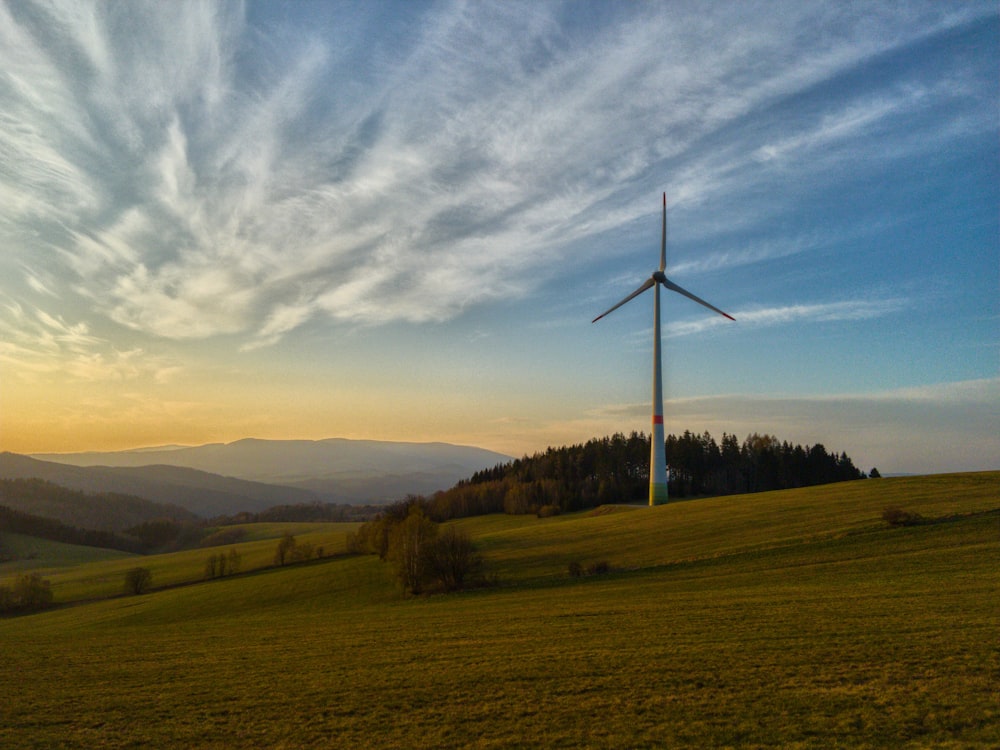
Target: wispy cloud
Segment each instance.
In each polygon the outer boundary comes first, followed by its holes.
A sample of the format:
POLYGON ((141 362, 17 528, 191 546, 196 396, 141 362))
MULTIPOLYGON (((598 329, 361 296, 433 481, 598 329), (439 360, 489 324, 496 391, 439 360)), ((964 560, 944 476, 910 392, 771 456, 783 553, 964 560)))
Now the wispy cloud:
POLYGON ((806 253, 827 243, 828 239, 816 233, 803 235, 779 237, 745 243, 740 247, 673 264, 667 269, 670 275, 684 276, 710 272, 715 270, 736 268, 806 253))
POLYGON ((120 382, 142 380, 154 383, 165 383, 182 370, 180 364, 165 356, 149 354, 139 347, 124 349, 93 333, 87 322, 69 323, 60 316, 53 316, 41 309, 26 309, 14 301, 0 311, 0 324, 9 332, 0 342, 0 360, 6 376, 30 382, 41 380, 70 380, 120 382))
MULTIPOLYGON (((732 313, 743 327, 761 328, 800 323, 821 323, 868 320, 896 313, 906 308, 908 304, 905 299, 873 299, 849 300, 825 303, 800 304, 742 310, 732 313)), ((679 337, 703 332, 730 322, 717 316, 685 321, 679 321, 665 326, 666 336, 679 337)))
MULTIPOLYGON (((32 290, 51 290, 43 275, 62 263, 76 273, 69 286, 99 315, 143 334, 174 340, 236 334, 245 350, 270 345, 317 315, 357 324, 445 320, 482 301, 526 295, 562 263, 573 244, 646 218, 646 197, 671 173, 672 200, 690 209, 755 180, 762 185, 791 169, 802 175, 861 165, 875 147, 871 133, 903 123, 935 95, 920 83, 839 100, 794 123, 767 120, 717 149, 712 139, 772 105, 822 86, 867 59, 989 12, 988 4, 939 9, 934 3, 854 15, 822 5, 791 4, 766 17, 743 6, 620 6, 595 28, 557 24, 558 4, 453 5, 413 10, 414 26, 368 50, 358 39, 325 37, 302 22, 294 33, 249 25, 240 4, 32 4, 0 5, 0 234, 31 267, 32 290)), ((885 315, 892 303, 843 302, 744 312, 749 325, 885 315)), ((802 236, 723 252, 688 269, 740 266, 810 250, 816 238, 802 236)), ((691 228, 705 236, 722 231, 715 220, 691 228)), ((692 333, 708 323, 673 326, 671 335, 692 333)), ((752 219, 748 215, 727 217, 728 226, 752 219)))

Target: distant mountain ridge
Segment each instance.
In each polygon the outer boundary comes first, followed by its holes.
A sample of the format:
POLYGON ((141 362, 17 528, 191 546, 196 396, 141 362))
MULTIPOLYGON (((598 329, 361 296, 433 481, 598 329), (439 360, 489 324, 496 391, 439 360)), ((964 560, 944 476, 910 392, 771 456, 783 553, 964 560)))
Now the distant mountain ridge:
MULTIPOLYGON (((429 494, 449 487, 478 471, 511 461, 511 457, 481 448, 440 443, 398 442, 333 438, 322 440, 268 440, 249 438, 226 444, 216 443, 193 447, 166 446, 124 451, 32 454, 33 459, 67 467, 105 470, 102 481, 152 481, 236 496, 255 499, 244 507, 235 507, 236 498, 212 497, 212 513, 205 508, 196 509, 175 499, 170 501, 203 515, 261 509, 275 505, 318 501, 348 503, 383 503, 399 499, 407 494, 429 494), (280 491, 270 495, 262 486, 233 485, 237 481, 269 486, 280 485, 280 491), (216 478, 182 473, 174 468, 206 473, 216 478), (141 470, 139 474, 130 474, 125 470, 141 470)), ((123 491, 164 502, 162 493, 151 498, 149 489, 132 488, 123 491)), ((77 484, 74 488, 98 491, 92 484, 83 488, 77 484)))
MULTIPOLYGON (((65 488, 90 493, 112 493, 135 496, 164 506, 175 506, 202 518, 244 511, 259 511, 276 505, 318 502, 319 498, 308 490, 246 481, 181 467, 158 465, 136 467, 78 466, 45 461, 11 453, 1 453, 0 458, 0 479, 42 479, 65 488)), ((162 511, 157 515, 175 517, 172 513, 162 511)), ((31 507, 20 507, 27 512, 35 512, 31 507)))
POLYGON ((479 448, 438 442, 427 443, 362 440, 335 438, 320 440, 269 440, 249 438, 229 443, 214 443, 193 447, 169 446, 128 451, 30 454, 35 459, 79 466, 135 467, 156 464, 179 466, 255 481, 286 483, 334 476, 347 472, 355 476, 366 474, 375 476, 459 471, 455 481, 472 472, 511 460, 510 456, 479 448))

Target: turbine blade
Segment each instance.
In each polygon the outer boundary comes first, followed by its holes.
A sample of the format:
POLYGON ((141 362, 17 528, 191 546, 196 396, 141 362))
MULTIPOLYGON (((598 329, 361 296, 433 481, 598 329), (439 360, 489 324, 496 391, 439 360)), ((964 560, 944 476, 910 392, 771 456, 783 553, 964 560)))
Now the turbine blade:
POLYGON ((622 306, 634 298, 650 288, 656 283, 652 278, 649 278, 636 290, 600 315, 593 319, 592 323, 606 316, 610 313, 622 306))
POLYGON ((666 196, 664 191, 663 196, 663 210, 662 223, 661 246, 661 250, 659 270, 664 273, 666 266, 666 196))
POLYGON ((664 278, 662 282, 665 287, 679 293, 700 304, 718 313, 731 320, 736 320, 732 316, 672 282, 668 279, 664 278))

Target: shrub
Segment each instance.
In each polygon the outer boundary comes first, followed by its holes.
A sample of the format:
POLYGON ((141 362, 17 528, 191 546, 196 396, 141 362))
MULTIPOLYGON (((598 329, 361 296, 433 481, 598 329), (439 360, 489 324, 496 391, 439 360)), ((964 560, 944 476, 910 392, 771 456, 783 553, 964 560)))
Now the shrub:
POLYGON ((585 568, 579 561, 572 561, 568 567, 568 572, 570 576, 576 578, 585 575, 591 576, 608 573, 611 569, 610 564, 606 561, 600 561, 592 563, 585 568))
POLYGON ((587 571, 589 575, 596 575, 608 573, 610 570, 610 564, 606 561, 600 561, 594 563, 589 566, 587 571))
POLYGON ((539 518, 546 518, 559 515, 561 511, 559 505, 549 504, 538 507, 537 516, 539 518))
POLYGON ((290 558, 290 562, 303 562, 312 559, 314 555, 314 545, 308 541, 303 543, 298 543, 291 549, 290 558))
POLYGON ((277 546, 274 561, 276 565, 283 566, 287 563, 293 561, 293 556, 296 546, 296 540, 294 536, 286 532, 282 537, 277 546))
POLYGON ((922 524, 926 520, 919 514, 914 512, 906 511, 897 507, 890 507, 883 510, 882 518, 891 526, 910 526, 922 524))
POLYGON ((144 593, 149 589, 152 579, 152 573, 148 568, 142 567, 137 567, 126 571, 124 584, 125 592, 130 594, 137 595, 144 593))
MULTIPOLYGON (((465 531, 449 526, 440 531, 438 525, 428 514, 428 505, 422 498, 410 497, 405 501, 388 506, 373 520, 362 525, 355 533, 347 535, 347 551, 354 554, 372 553, 391 563, 404 591, 415 595, 437 591, 454 591, 473 586, 496 585, 496 576, 490 577, 484 571, 484 560, 465 531)), ((322 547, 315 554, 322 556, 322 547)))
POLYGON ((23 574, 17 578, 12 586, 0 586, 0 613, 24 611, 32 611, 42 609, 50 605, 53 598, 50 582, 42 578, 39 573, 23 574))
POLYGON ((426 545, 427 567, 430 576, 439 582, 445 591, 460 590, 470 584, 476 584, 482 579, 483 559, 476 550, 468 534, 464 531, 452 527, 448 527, 426 545))
POLYGON ((392 526, 390 536, 388 559, 393 564, 404 591, 414 594, 421 594, 430 577, 430 565, 429 554, 431 545, 437 536, 437 525, 427 518, 419 506, 413 506, 405 520, 392 526))
POLYGON ((362 530, 367 526, 363 526, 356 532, 348 532, 346 536, 346 549, 349 554, 365 554, 370 552, 365 534, 362 530))
POLYGON ((207 558, 204 571, 204 577, 207 579, 212 579, 217 577, 220 575, 219 566, 219 555, 213 554, 207 558))
POLYGON ((19 576, 14 586, 13 593, 16 603, 20 608, 30 610, 41 609, 51 604, 53 598, 50 582, 37 573, 33 573, 19 576))
POLYGON ((205 568, 205 578, 210 579, 236 574, 239 571, 241 563, 241 557, 235 548, 231 548, 227 554, 221 553, 212 554, 207 558, 205 568))

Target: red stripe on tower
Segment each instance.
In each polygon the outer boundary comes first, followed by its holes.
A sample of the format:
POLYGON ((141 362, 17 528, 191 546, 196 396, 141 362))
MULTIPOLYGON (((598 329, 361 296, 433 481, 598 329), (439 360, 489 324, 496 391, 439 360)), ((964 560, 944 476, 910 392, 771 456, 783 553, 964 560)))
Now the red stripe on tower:
POLYGON ((653 415, 653 424, 663 424, 664 420, 662 415, 653 415))

